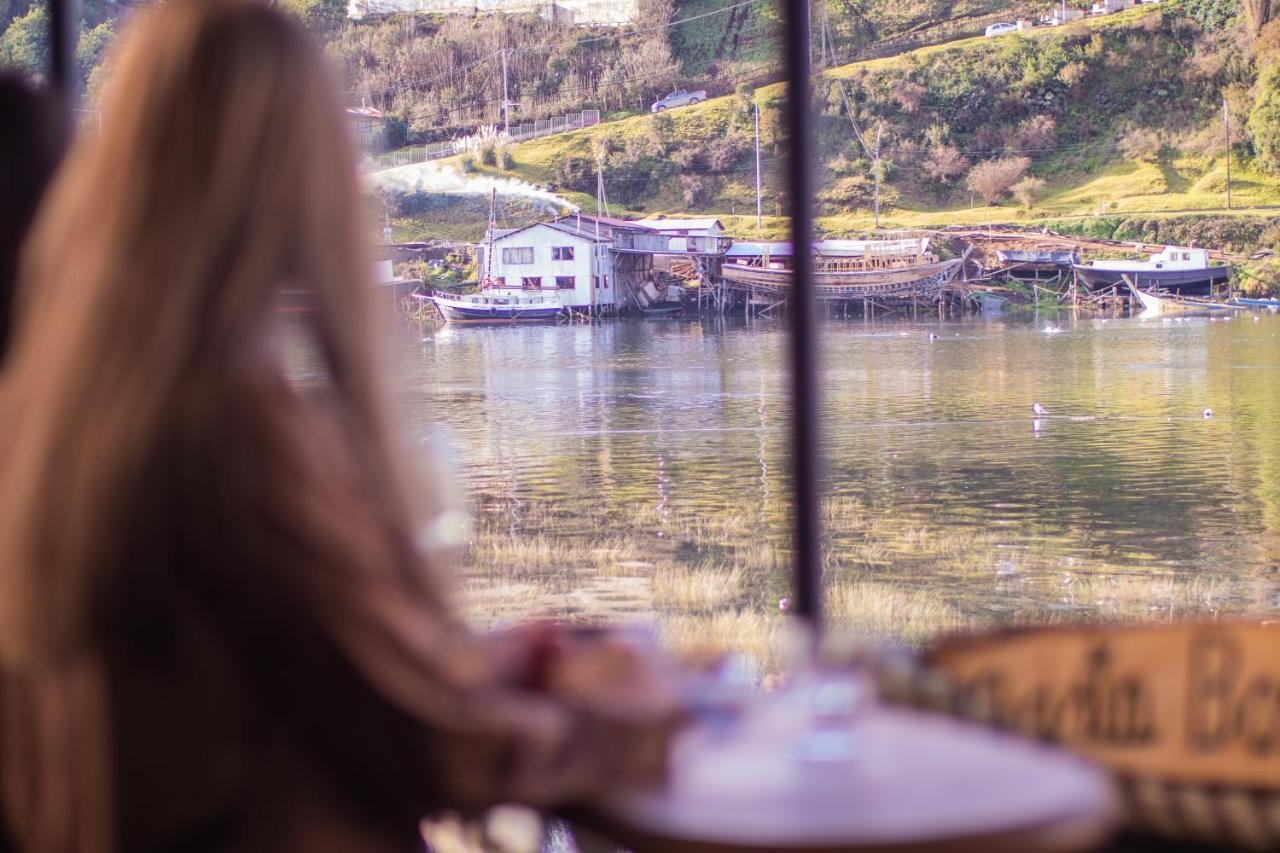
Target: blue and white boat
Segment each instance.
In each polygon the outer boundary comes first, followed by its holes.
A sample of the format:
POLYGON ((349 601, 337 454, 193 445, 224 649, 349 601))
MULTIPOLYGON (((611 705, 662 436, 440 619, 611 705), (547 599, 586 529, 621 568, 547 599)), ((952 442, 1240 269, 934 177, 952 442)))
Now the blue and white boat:
POLYGON ((528 294, 507 292, 500 295, 486 288, 477 294, 460 295, 435 292, 429 297, 447 322, 480 323, 508 323, 553 322, 564 316, 566 310, 555 295, 528 294))

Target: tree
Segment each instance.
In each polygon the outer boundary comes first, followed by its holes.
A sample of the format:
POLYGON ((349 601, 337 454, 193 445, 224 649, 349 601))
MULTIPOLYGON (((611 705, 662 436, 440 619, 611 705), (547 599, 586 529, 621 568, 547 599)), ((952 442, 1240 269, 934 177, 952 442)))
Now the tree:
POLYGON ((1026 176, 1012 186, 1012 192, 1025 208, 1032 208, 1040 191, 1042 190, 1046 183, 1043 179, 1032 176, 1026 176))
POLYGON ((319 34, 326 35, 334 33, 346 20, 347 10, 346 0, 281 0, 280 5, 302 19, 308 28, 319 34))
POLYGON ((945 184, 965 173, 970 168, 970 162, 955 146, 948 144, 940 144, 932 147, 923 164, 924 171, 933 180, 945 184))
POLYGON ((1272 0, 1242 0, 1241 5, 1243 9, 1245 20, 1251 34, 1256 35, 1271 20, 1274 10, 1272 0))
POLYGON ((1007 157, 981 162, 971 169, 966 180, 966 186, 981 197, 988 204, 994 204, 1016 184, 1030 166, 1030 160, 1026 157, 1007 157))
POLYGON ((0 65, 15 66, 34 76, 43 75, 49 67, 51 54, 50 47, 51 32, 49 16, 46 3, 41 0, 32 4, 25 14, 14 19, 0 38, 0 65))
POLYGON ((114 33, 114 19, 105 19, 98 25, 81 30, 77 45, 76 58, 82 86, 86 86, 93 71, 105 57, 114 33))

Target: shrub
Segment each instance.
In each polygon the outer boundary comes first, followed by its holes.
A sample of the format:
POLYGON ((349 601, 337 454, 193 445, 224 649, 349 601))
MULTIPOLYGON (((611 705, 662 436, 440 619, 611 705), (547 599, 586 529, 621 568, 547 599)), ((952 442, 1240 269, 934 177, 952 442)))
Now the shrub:
POLYGON ((1149 162, 1154 162, 1158 160, 1165 143, 1164 139, 1158 131, 1148 128, 1133 128, 1124 132, 1119 143, 1120 150, 1128 159, 1149 162))
POLYGON ((561 160, 558 166, 556 181, 557 185, 565 189, 581 192, 594 192, 596 179, 594 162, 588 158, 579 156, 570 156, 561 160))
POLYGON ((948 144, 943 144, 932 147, 923 164, 924 171, 931 179, 944 184, 948 184, 954 179, 965 173, 970 168, 970 162, 956 147, 948 144))
POLYGON ((1043 151, 1052 147, 1056 140, 1056 121, 1052 116, 1041 114, 1027 119, 1020 123, 1015 134, 1016 145, 1022 152, 1043 151))
POLYGON ((706 158, 709 168, 713 171, 722 173, 731 169, 743 153, 746 147, 746 140, 736 135, 727 135, 716 139, 706 146, 706 158))
POLYGON ((1014 195, 1024 207, 1033 208, 1039 192, 1044 188, 1046 182, 1040 178, 1032 176, 1026 176, 1011 187, 1014 195))
POLYGON ((478 149, 478 158, 480 163, 487 166, 496 166, 497 162, 497 143, 491 140, 484 140, 480 145, 478 149))
POLYGON ((691 210, 701 205, 710 193, 711 183, 709 179, 704 176, 694 175, 681 175, 680 180, 683 200, 686 206, 691 210))
POLYGON ((1030 164, 1029 157, 1006 157, 1001 159, 985 161, 974 166, 970 171, 966 180, 966 186, 981 197, 988 204, 994 204, 1016 184, 1026 171, 1030 164))
POLYGON ((906 113, 913 114, 919 110, 928 91, 925 87, 911 80, 904 79, 895 82, 889 97, 906 113))

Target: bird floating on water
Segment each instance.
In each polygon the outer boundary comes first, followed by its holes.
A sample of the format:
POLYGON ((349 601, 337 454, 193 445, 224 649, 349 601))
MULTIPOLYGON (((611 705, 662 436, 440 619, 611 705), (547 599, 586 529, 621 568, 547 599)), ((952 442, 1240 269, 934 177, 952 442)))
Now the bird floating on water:
POLYGON ((931 341, 935 340, 939 337, 934 333, 929 331, 928 335, 928 339, 931 341))
POLYGON ((1056 326, 1047 326, 1042 330, 1044 334, 1057 334, 1061 332, 1060 328, 1056 326))
POLYGON ((1048 411, 1044 406, 1037 402, 1033 402, 1031 409, 1034 416, 1039 417, 1047 415, 1048 411))
POLYGON ((1203 417, 1207 419, 1213 417, 1213 411, 1209 408, 1205 408, 1203 411, 1203 417))

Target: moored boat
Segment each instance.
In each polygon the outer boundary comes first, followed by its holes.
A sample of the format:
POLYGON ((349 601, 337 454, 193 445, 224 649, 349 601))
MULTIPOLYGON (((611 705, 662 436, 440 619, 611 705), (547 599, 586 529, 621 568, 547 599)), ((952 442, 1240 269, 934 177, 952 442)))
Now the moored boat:
POLYGON ((1280 298, 1254 298, 1238 297, 1232 300, 1232 304, 1250 308, 1261 308, 1280 309, 1280 298))
POLYGON ((436 292, 429 297, 447 322, 488 323, 548 322, 558 320, 566 311, 555 296, 529 295, 520 294, 498 295, 483 291, 479 294, 459 295, 436 292))
POLYGON ((1150 256, 1144 261, 1114 260, 1096 260, 1088 264, 1075 264, 1073 268, 1078 280, 1090 290, 1102 290, 1119 285, 1127 278, 1137 288, 1144 291, 1207 296, 1227 284, 1231 271, 1229 265, 1211 265, 1208 250, 1202 249, 1172 246, 1150 256))

